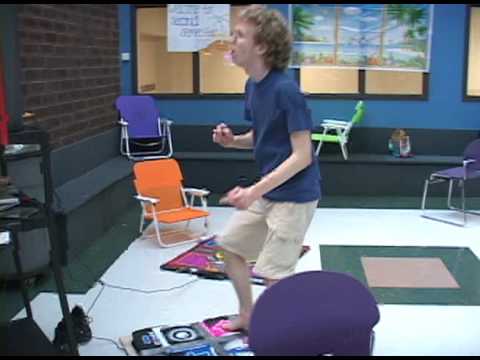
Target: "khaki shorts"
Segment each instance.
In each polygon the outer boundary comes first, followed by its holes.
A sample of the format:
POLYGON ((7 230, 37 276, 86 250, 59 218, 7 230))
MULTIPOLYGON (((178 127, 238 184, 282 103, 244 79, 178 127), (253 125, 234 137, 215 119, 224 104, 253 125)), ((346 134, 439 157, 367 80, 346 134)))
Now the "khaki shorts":
POLYGON ((222 235, 217 239, 220 245, 229 251, 242 257, 248 261, 256 261, 254 269, 255 273, 268 279, 277 280, 293 274, 300 255, 305 234, 310 224, 319 200, 305 203, 283 202, 273 202, 263 198, 256 201, 246 210, 236 211, 229 221, 222 235))

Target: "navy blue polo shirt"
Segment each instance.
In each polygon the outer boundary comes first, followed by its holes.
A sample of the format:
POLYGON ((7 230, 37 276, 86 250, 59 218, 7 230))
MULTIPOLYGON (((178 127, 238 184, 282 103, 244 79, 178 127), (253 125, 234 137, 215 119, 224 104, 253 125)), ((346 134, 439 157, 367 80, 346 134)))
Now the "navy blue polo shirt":
MULTIPOLYGON (((291 133, 304 130, 312 130, 313 124, 305 99, 298 86, 285 72, 278 70, 271 70, 261 81, 255 82, 251 77, 246 84, 245 119, 252 123, 252 128, 254 132, 254 156, 262 177, 274 170, 292 154, 292 148, 290 138, 291 133)), ((307 202, 316 200, 321 197, 320 186, 320 172, 317 158, 312 148, 312 163, 307 167, 276 188, 265 194, 264 198, 273 201, 307 202)))

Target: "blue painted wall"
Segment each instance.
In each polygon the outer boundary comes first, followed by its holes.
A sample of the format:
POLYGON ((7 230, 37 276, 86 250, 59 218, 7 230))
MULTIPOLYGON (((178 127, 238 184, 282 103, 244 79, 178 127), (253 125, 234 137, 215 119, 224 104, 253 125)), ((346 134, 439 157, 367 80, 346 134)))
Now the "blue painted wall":
MULTIPOLYGON (((129 53, 131 58, 133 54, 131 50, 132 46, 132 40, 135 38, 131 24, 131 17, 134 12, 131 11, 131 5, 125 4, 121 4, 118 8, 119 14, 120 40, 119 38, 120 44, 119 43, 121 53, 129 53)), ((128 95, 132 94, 134 90, 132 78, 132 73, 133 69, 131 65, 132 61, 122 61, 121 66, 121 91, 122 95, 128 95)))
MULTIPOLYGON (((429 99, 425 101, 367 100, 367 113, 362 126, 366 127, 450 129, 480 130, 480 102, 463 102, 465 39, 467 21, 467 5, 440 4, 434 6, 434 15, 430 70, 429 99)), ((242 120, 243 112, 243 100, 226 100, 196 99, 194 100, 157 100, 160 110, 171 117, 177 124, 215 124, 222 121, 231 124, 247 124, 242 120)), ((350 100, 318 100, 308 99, 314 119, 318 121, 325 117, 349 117, 356 101, 350 100)), ((121 32, 120 37, 121 52, 129 52, 133 56, 132 49, 133 31, 130 18, 134 15, 134 8, 127 4, 120 4, 119 11, 121 32)), ((122 94, 132 94, 134 89, 132 82, 132 62, 122 62, 122 94)), ((287 4, 272 5, 286 15, 288 10, 287 4)))

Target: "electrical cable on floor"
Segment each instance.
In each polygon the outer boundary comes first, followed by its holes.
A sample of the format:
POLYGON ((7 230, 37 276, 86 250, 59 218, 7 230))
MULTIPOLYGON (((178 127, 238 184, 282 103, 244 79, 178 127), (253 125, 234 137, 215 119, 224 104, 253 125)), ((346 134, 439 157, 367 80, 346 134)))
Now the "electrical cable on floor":
POLYGON ((200 280, 200 277, 193 280, 185 283, 181 285, 169 288, 164 289, 150 290, 146 290, 131 288, 124 287, 113 285, 107 283, 102 280, 97 281, 102 287, 99 293, 98 293, 89 309, 87 311, 87 316, 89 314, 102 294, 106 287, 116 289, 129 291, 141 293, 146 294, 152 294, 162 292, 166 292, 171 291, 185 287, 196 282, 200 280))
MULTIPOLYGON (((188 285, 196 282, 201 279, 197 278, 193 280, 181 285, 170 288, 147 291, 146 290, 123 287, 112 285, 107 283, 102 280, 97 281, 102 287, 89 308, 86 313, 86 314, 90 321, 94 319, 89 316, 90 313, 104 291, 107 287, 111 288, 136 292, 147 294, 151 294, 161 292, 165 292, 174 290, 182 288, 188 285)), ((123 352, 128 356, 127 350, 118 344, 115 340, 108 338, 92 336, 92 338, 101 341, 106 341, 114 344, 117 349, 123 352)))
MULTIPOLYGON (((102 337, 92 336, 92 339, 95 339, 101 341, 106 341, 114 344, 118 350, 124 352, 127 356, 128 354, 126 350, 126 349, 119 345, 115 340, 108 338, 102 337)), ((89 315, 94 306, 98 300, 105 289, 105 287, 103 284, 101 289, 95 298, 92 304, 89 309, 88 309, 86 314, 90 323, 93 319, 89 315)))
POLYGON ((153 294, 163 292, 173 291, 174 290, 179 289, 194 283, 200 280, 200 278, 195 278, 197 279, 192 280, 181 285, 165 289, 149 290, 138 289, 125 287, 109 284, 101 280, 97 282, 104 286, 115 289, 123 290, 141 293, 146 294, 153 294))
POLYGON ((112 343, 116 346, 117 349, 123 352, 128 356, 129 355, 126 349, 118 344, 117 342, 112 339, 101 337, 92 336, 92 340, 93 339, 101 341, 104 341, 112 343))
POLYGON ((92 304, 88 310, 87 311, 87 317, 91 311, 101 295, 105 289, 105 287, 103 284, 101 289, 95 298, 92 304))
MULTIPOLYGON (((146 294, 151 294, 171 291, 182 288, 200 280, 200 277, 181 285, 170 288, 153 290, 147 290, 131 288, 114 285, 107 283, 101 279, 94 282, 94 283, 98 283, 103 286, 116 289, 129 291, 141 293, 146 294)), ((72 269, 67 268, 67 272, 71 280, 85 286, 85 283, 74 277, 72 273, 72 269)), ((76 264, 81 265, 85 269, 88 274, 89 268, 84 264, 77 260, 76 264)))

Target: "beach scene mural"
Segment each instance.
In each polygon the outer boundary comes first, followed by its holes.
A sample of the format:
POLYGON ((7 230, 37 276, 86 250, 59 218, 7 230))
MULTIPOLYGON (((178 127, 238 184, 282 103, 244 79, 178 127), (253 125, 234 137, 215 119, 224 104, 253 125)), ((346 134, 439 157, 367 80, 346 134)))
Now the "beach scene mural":
POLYGON ((433 10, 433 5, 427 4, 292 4, 290 10, 290 20, 294 41, 291 66, 353 67, 358 68, 418 71, 428 71, 429 64, 430 42, 432 27, 431 23, 433 10))

